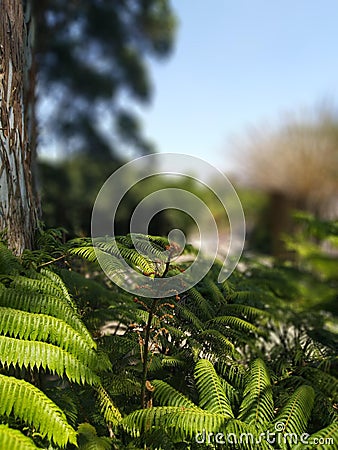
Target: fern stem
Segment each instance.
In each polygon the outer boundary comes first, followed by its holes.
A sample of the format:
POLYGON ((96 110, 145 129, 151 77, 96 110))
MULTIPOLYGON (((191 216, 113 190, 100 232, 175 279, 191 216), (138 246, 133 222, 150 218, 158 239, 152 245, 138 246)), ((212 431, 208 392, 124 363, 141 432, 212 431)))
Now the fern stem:
POLYGON ((156 308, 158 299, 154 298, 152 302, 149 312, 146 328, 144 344, 143 361, 142 375, 141 388, 141 408, 144 409, 146 408, 146 385, 148 370, 148 363, 149 345, 151 326, 153 318, 156 308))

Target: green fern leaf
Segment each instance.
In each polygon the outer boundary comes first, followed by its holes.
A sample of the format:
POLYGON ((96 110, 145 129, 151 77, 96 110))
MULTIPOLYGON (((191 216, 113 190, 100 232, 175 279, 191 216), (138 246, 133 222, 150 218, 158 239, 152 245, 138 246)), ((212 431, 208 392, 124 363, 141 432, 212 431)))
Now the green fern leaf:
POLYGON ((178 303, 175 307, 175 313, 184 320, 189 322, 198 330, 203 330, 204 326, 201 320, 187 307, 183 305, 179 304, 178 303))
POLYGON ((35 341, 21 340, 3 336, 0 336, 0 362, 4 364, 28 368, 49 369, 52 373, 56 373, 60 376, 66 375, 70 380, 78 383, 99 384, 99 378, 94 372, 69 353, 58 347, 47 343, 35 341))
POLYGON ((19 261, 14 255, 11 250, 8 249, 6 245, 2 242, 0 240, 0 274, 13 275, 19 273, 22 268, 19 262, 19 261))
POLYGON ((106 370, 111 368, 111 364, 104 360, 98 358, 97 354, 82 337, 82 336, 65 322, 54 317, 42 314, 35 314, 9 308, 0 307, 0 332, 11 337, 29 340, 37 340, 51 343, 60 347, 80 360, 83 364, 88 366, 92 369, 106 370))
POLYGON ((229 328, 233 328, 242 332, 251 333, 258 334, 256 335, 261 335, 265 334, 265 331, 256 327, 256 326, 240 318, 233 316, 219 316, 207 322, 207 326, 212 328, 216 325, 222 327, 229 328))
POLYGON ((6 425, 0 424, 0 448, 6 450, 39 450, 39 449, 30 438, 24 435, 18 430, 10 428, 6 425))
POLYGON ((66 322, 80 334, 90 347, 96 348, 96 344, 91 335, 78 315, 68 303, 65 299, 51 295, 28 292, 8 288, 0 290, 0 305, 6 307, 22 310, 34 313, 40 313, 56 317, 66 322))
MULTIPOLYGON (((308 385, 303 385, 296 390, 273 423, 274 424, 278 422, 284 424, 283 434, 290 433, 294 433, 299 436, 306 431, 306 427, 313 408, 315 396, 314 389, 308 385)), ((275 428, 269 427, 271 431, 275 431, 275 428)))
POLYGON ((265 365, 261 359, 257 359, 252 362, 244 392, 244 397, 240 407, 238 419, 248 424, 254 424, 260 426, 271 421, 273 417, 273 410, 274 406, 273 403, 272 388, 269 374, 265 365))
POLYGON ((40 273, 41 273, 44 278, 48 278, 49 280, 53 282, 54 286, 59 289, 60 295, 64 297, 68 302, 71 307, 75 310, 76 310, 76 306, 71 297, 69 293, 67 288, 62 280, 56 273, 46 269, 41 269, 40 273))
POLYGON ((229 416, 213 413, 196 408, 191 409, 183 407, 173 407, 167 406, 165 407, 157 407, 141 410, 134 411, 122 420, 121 424, 125 430, 133 436, 137 437, 144 433, 148 433, 157 427, 164 429, 171 434, 182 439, 195 437, 197 433, 199 433, 204 430, 207 432, 216 432, 224 428, 229 416))
POLYGON ((208 342, 214 342, 219 343, 221 348, 225 355, 225 353, 226 353, 230 355, 235 355, 236 351, 234 344, 228 339, 219 331, 217 330, 208 329, 204 331, 202 331, 199 335, 199 336, 204 338, 208 342))
POLYGON ((213 413, 224 415, 226 417, 234 417, 229 400, 226 396, 221 382, 211 362, 203 358, 196 363, 194 374, 199 395, 199 406, 213 413))
POLYGON ((294 450, 303 450, 317 448, 321 448, 326 450, 333 449, 335 445, 338 441, 338 421, 335 422, 324 428, 311 435, 307 439, 308 445, 303 444, 299 444, 294 447, 293 446, 294 450), (316 447, 313 443, 317 443, 316 447), (321 442, 323 444, 318 444, 321 442))
POLYGON ((261 436, 259 431, 255 426, 244 423, 239 420, 233 419, 228 421, 225 427, 224 434, 227 438, 227 443, 232 445, 230 448, 242 449, 247 450, 273 450, 276 448, 271 445, 261 436))
POLYGON ((251 321, 261 317, 269 317, 270 313, 261 309, 253 307, 253 306, 238 304, 228 304, 222 308, 222 310, 223 314, 227 315, 244 316, 246 319, 251 321))
POLYGON ((96 389, 99 406, 100 411, 104 418, 107 423, 111 423, 112 425, 117 426, 120 421, 121 421, 122 417, 120 412, 114 404, 112 400, 106 391, 102 386, 96 387, 96 389))
POLYGON ((24 421, 28 424, 38 429, 42 436, 46 436, 56 444, 62 447, 69 443, 76 443, 76 432, 68 423, 64 414, 61 409, 57 406, 40 390, 24 380, 19 380, 13 377, 8 377, 0 374, 0 415, 11 415, 24 421))
POLYGON ((184 395, 171 386, 167 383, 161 380, 153 380, 151 382, 155 389, 154 392, 154 399, 162 405, 160 406, 166 406, 181 407, 193 409, 201 409, 184 395))
POLYGON ((211 319, 215 314, 215 312, 212 307, 209 301, 205 298, 202 295, 196 288, 192 288, 187 291, 189 296, 193 299, 195 305, 193 305, 193 310, 198 311, 200 316, 202 315, 205 321, 206 320, 211 319))

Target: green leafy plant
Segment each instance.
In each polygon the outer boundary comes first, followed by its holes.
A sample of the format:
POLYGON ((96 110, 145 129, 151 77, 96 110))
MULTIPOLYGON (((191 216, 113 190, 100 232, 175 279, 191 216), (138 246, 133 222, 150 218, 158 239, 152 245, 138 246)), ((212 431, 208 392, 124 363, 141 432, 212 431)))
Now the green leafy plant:
POLYGON ((97 398, 104 417, 109 417, 110 423, 119 421, 121 416, 104 391, 101 385, 100 374, 110 369, 111 365, 105 354, 97 351, 97 344, 84 324, 78 312, 75 304, 61 278, 51 270, 43 267, 37 271, 31 263, 27 268, 6 248, 4 244, 0 244, 0 397, 0 419, 11 426, 3 425, 0 430, 0 440, 8 446, 3 448, 34 448, 34 442, 10 427, 18 427, 23 431, 19 423, 25 423, 28 428, 25 434, 31 436, 38 445, 46 440, 58 447, 64 447, 70 444, 77 445, 77 432, 68 422, 67 414, 44 391, 49 379, 63 380, 65 387, 73 383, 92 387, 98 393, 97 398))
MULTIPOLYGON (((243 389, 239 390, 218 374, 210 361, 202 359, 196 363, 194 372, 195 384, 198 394, 198 404, 194 403, 186 396, 162 380, 153 380, 154 398, 161 406, 135 411, 123 419, 122 424, 125 430, 134 436, 150 436, 159 429, 164 433, 170 436, 171 442, 184 443, 189 443, 189 448, 197 448, 200 443, 210 444, 210 448, 218 448, 214 438, 218 433, 222 433, 223 444, 227 442, 230 448, 259 448, 272 449, 276 447, 264 438, 274 436, 281 448, 288 448, 290 436, 296 435, 299 437, 304 433, 309 431, 309 422, 315 399, 315 393, 312 387, 305 385, 298 387, 289 397, 282 407, 275 410, 273 395, 273 384, 268 370, 264 362, 260 359, 253 360, 245 375, 243 389), (238 442, 224 441, 227 436, 238 437, 238 442)), ((313 434, 309 439, 318 435, 327 435, 331 432, 331 437, 338 438, 336 425, 338 421, 334 420, 329 426, 313 434)))

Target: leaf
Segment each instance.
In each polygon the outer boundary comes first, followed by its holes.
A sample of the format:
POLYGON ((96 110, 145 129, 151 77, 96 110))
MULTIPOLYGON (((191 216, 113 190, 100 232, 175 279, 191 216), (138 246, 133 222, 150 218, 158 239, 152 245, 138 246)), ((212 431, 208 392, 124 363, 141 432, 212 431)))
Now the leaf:
POLYGON ((0 448, 6 450, 39 450, 39 449, 30 438, 24 435, 18 430, 10 428, 6 425, 0 424, 0 448))
POLYGON ((60 377, 66 375, 70 380, 82 384, 99 384, 99 377, 91 370, 72 355, 58 347, 47 343, 35 341, 21 340, 3 336, 0 336, 0 361, 4 364, 27 368, 48 369, 53 373, 57 373, 60 377))
POLYGON ((244 391, 242 403, 240 407, 238 419, 246 423, 262 426, 263 424, 268 423, 273 419, 273 409, 274 407, 273 403, 272 388, 269 374, 265 365, 261 359, 257 359, 252 362, 244 391))
POLYGON ((205 359, 201 359, 196 364, 194 374, 199 395, 199 406, 213 413, 221 414, 227 417, 234 417, 229 400, 226 395, 221 382, 211 362, 205 359))
POLYGON ((163 406, 173 406, 177 407, 177 406, 194 409, 194 408, 199 409, 193 402, 184 395, 171 386, 167 383, 161 380, 152 380, 151 382, 155 389, 154 392, 154 399, 158 402, 163 406))
POLYGON ((313 388, 304 384, 298 388, 292 395, 278 416, 273 423, 274 427, 268 427, 274 432, 276 431, 275 427, 278 422, 279 425, 283 423, 283 429, 277 431, 281 431, 284 434, 289 433, 293 433, 299 436, 306 431, 306 427, 314 405, 315 393, 313 388))
POLYGON ((30 425, 38 429, 43 437, 47 436, 51 440, 57 445, 64 446, 68 443, 76 444, 76 432, 68 423, 66 417, 60 408, 47 397, 44 393, 34 386, 23 380, 19 380, 13 377, 8 377, 4 375, 0 375, 0 415, 9 415, 13 414, 15 418, 21 419, 30 425))

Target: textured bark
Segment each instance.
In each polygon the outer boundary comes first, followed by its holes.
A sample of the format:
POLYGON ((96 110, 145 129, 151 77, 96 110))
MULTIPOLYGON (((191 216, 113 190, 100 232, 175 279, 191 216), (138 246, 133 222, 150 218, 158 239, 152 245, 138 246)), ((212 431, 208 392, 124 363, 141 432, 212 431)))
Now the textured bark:
POLYGON ((23 10, 24 6, 22 0, 0 0, 0 164, 0 229, 5 234, 8 244, 17 254, 21 254, 24 248, 32 248, 33 238, 38 222, 38 205, 33 176, 33 167, 36 149, 34 111, 34 93, 33 40, 34 25, 29 12, 30 1, 25 2, 26 15, 23 10))

